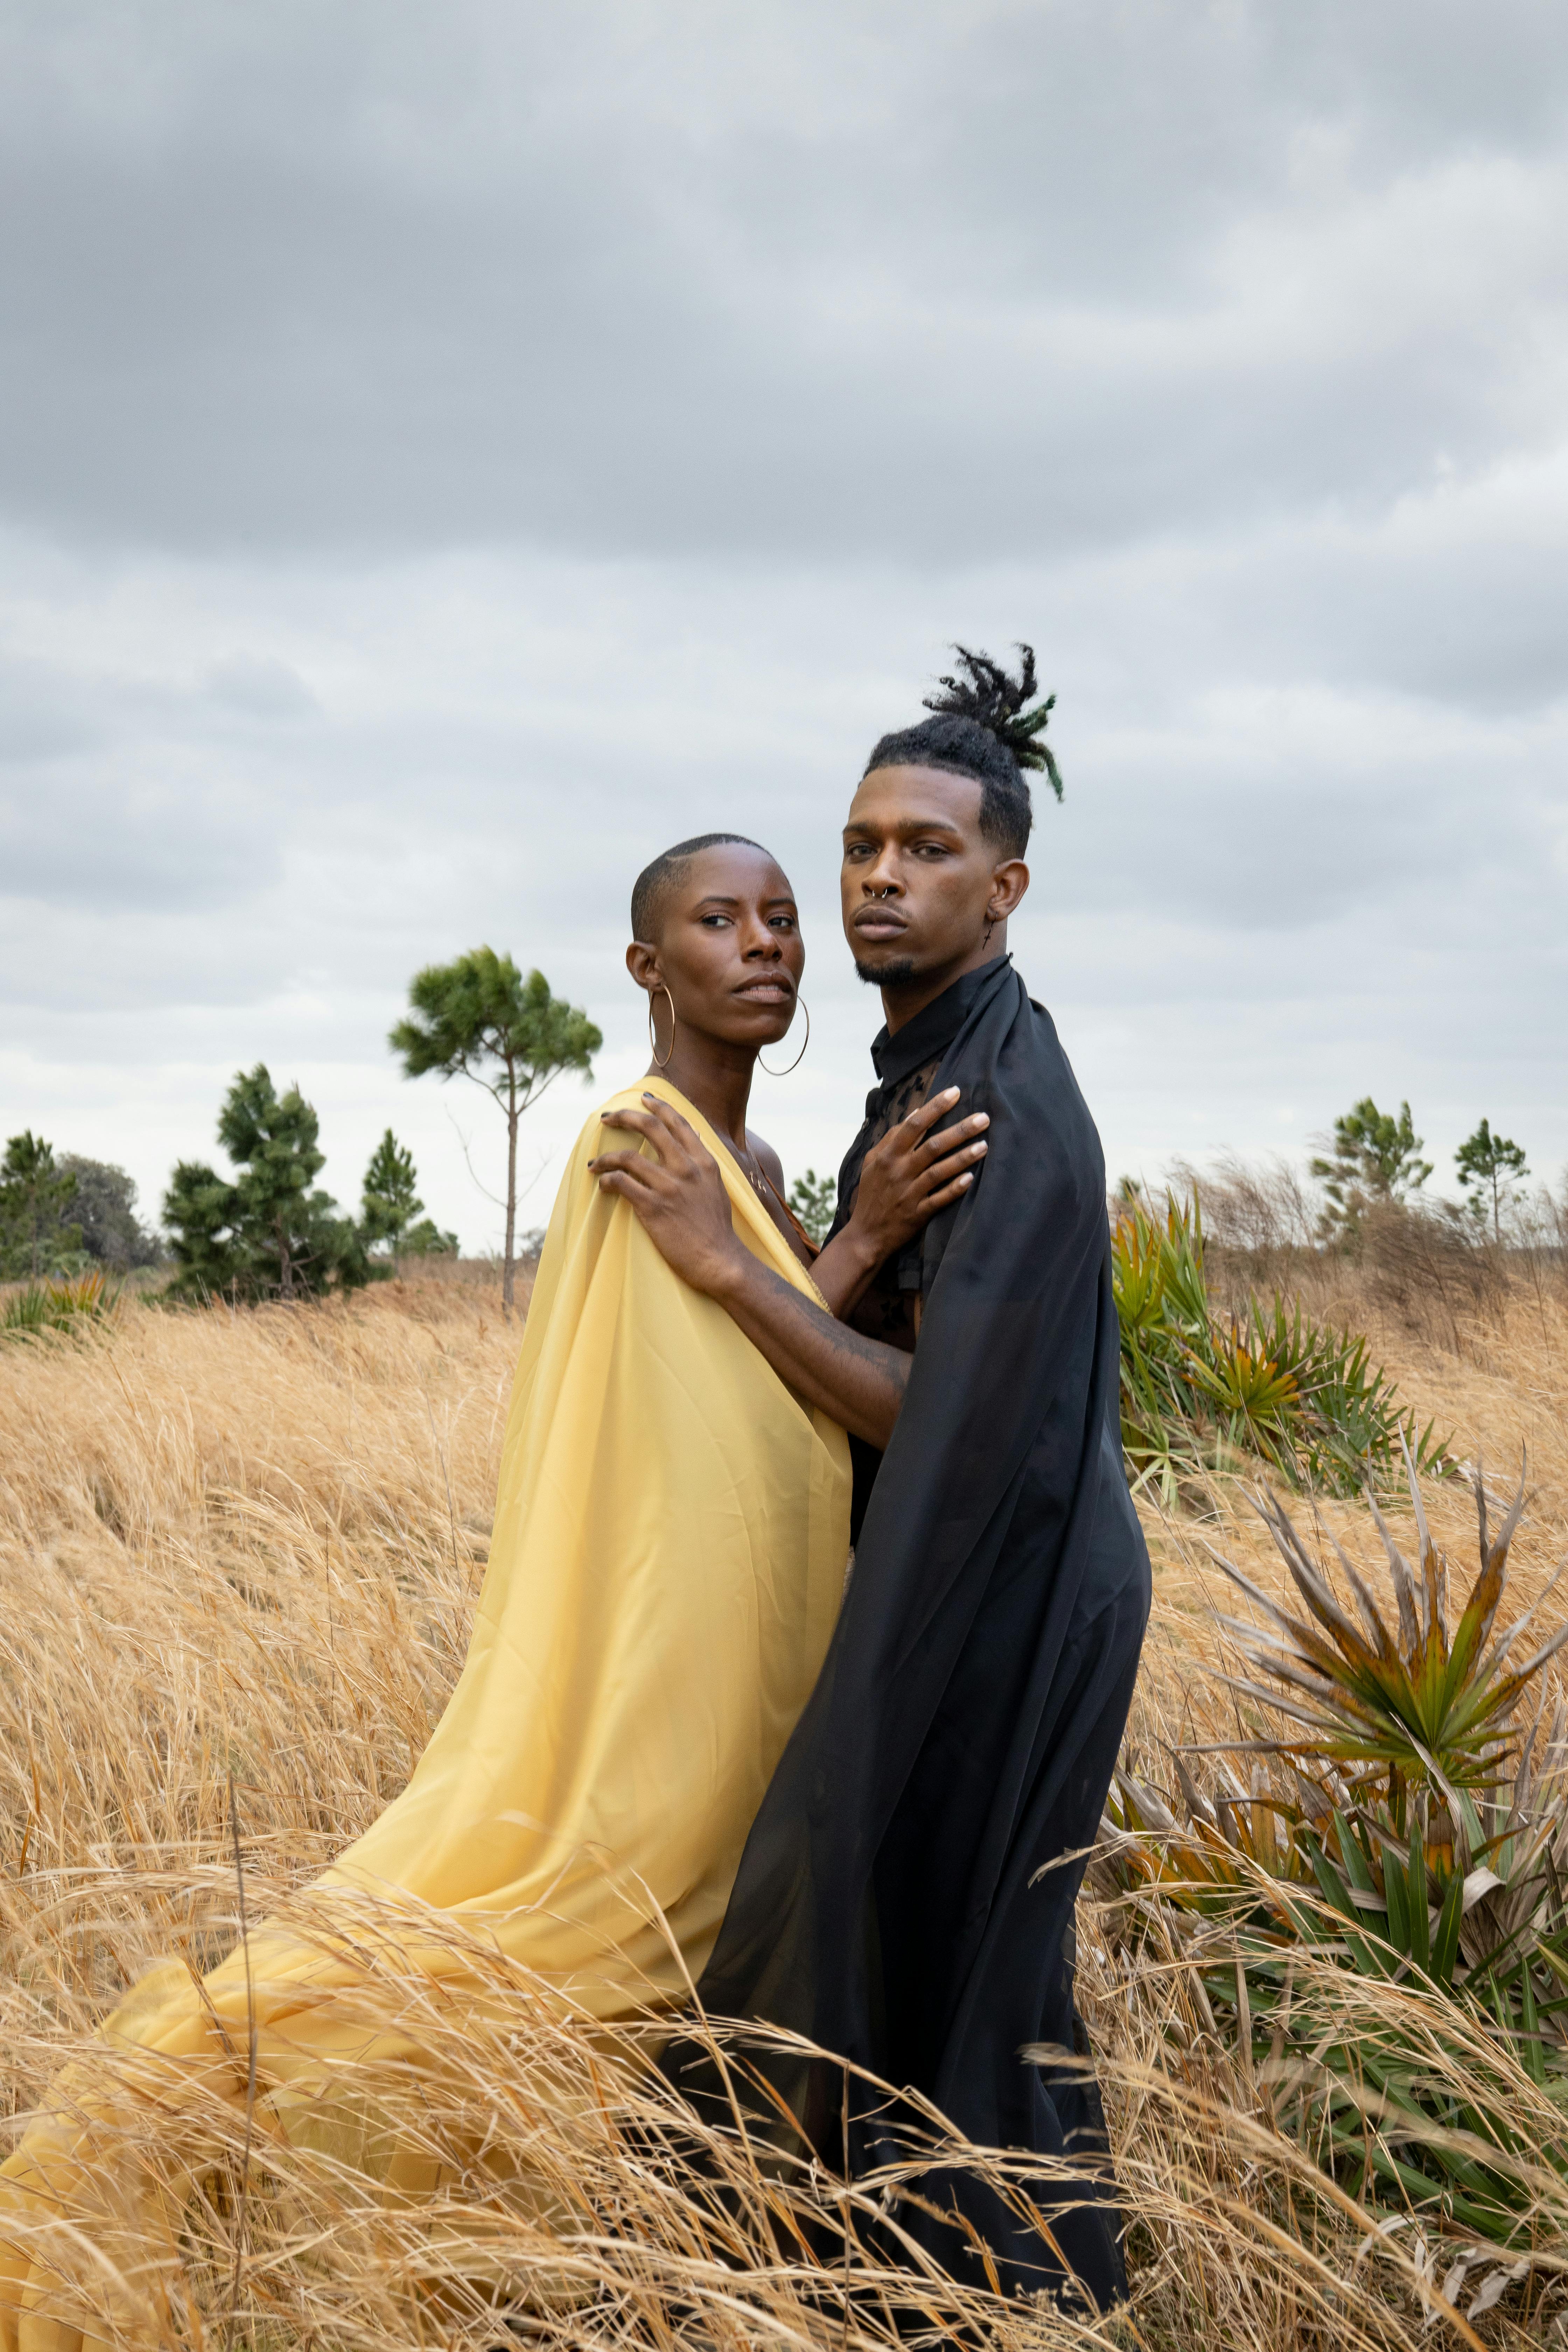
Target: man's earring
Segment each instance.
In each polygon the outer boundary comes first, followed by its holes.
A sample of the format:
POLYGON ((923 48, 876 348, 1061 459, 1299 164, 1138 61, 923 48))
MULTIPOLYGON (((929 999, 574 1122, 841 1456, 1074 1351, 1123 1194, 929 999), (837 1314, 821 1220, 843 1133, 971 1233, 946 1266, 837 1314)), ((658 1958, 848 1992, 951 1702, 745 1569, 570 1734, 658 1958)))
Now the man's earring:
POLYGON ((666 984, 660 984, 649 992, 647 1018, 651 1057, 657 1066, 663 1068, 672 1056, 675 1040, 676 1020, 673 999, 666 984), (657 1050, 657 1039, 654 1017, 654 1001, 658 992, 663 992, 668 1000, 671 1016, 671 1036, 669 1047, 662 1058, 658 1056, 657 1050))
POLYGON ((994 916, 988 919, 983 940, 983 951, 988 945, 997 919, 994 916))

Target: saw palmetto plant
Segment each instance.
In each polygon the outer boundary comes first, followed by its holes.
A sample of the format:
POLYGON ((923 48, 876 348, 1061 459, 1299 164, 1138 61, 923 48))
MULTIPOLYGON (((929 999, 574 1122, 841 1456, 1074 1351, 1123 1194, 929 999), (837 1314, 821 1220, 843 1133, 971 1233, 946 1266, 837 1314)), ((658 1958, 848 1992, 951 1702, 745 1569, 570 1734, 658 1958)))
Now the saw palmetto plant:
POLYGON ((1445 1450, 1401 1408, 1390 1381, 1371 1360, 1365 1339, 1314 1322, 1278 1296, 1266 1305, 1253 1298, 1244 1318, 1215 1313, 1204 1275, 1204 1238, 1200 1207, 1167 1197, 1164 1218, 1156 1220, 1135 1197, 1121 1203, 1112 1243, 1113 1280, 1121 1333, 1121 1414, 1124 1448, 1135 1480, 1173 1496, 1184 1474, 1262 1459, 1296 1488, 1354 1495, 1369 1475, 1384 1480, 1397 1472, 1402 1440, 1424 1469, 1444 1468, 1445 1450))
POLYGON ((92 1269, 83 1274, 46 1278, 13 1291, 0 1302, 0 1338, 27 1339, 47 1332, 79 1332, 106 1320, 115 1310, 121 1297, 121 1286, 110 1282, 101 1269, 92 1269))

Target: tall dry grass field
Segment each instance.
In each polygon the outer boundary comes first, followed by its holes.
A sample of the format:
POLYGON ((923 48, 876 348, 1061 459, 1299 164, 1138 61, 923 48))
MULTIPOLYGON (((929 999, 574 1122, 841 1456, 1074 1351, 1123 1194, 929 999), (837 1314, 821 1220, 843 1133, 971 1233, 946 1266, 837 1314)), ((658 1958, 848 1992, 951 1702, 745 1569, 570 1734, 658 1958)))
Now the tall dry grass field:
MULTIPOLYGON (((173 1955, 201 1969, 229 1948, 242 1895, 250 1918, 278 1910, 401 1789, 458 1674, 484 1560, 517 1335, 489 1289, 431 1276, 311 1309, 167 1313, 129 1303, 103 1336, 0 1346, 0 2115, 22 2116, 125 1987, 173 1955)), ((819 2179, 780 2187, 734 2145, 687 2167, 679 2118, 628 2076, 605 2098, 600 2061, 490 1960, 482 2022, 441 2008, 387 1958, 367 1958, 365 2003, 420 2011, 419 2032, 441 2063, 401 2096, 431 2147, 451 2158, 440 2199, 401 2210, 323 2157, 281 2152, 216 2104, 214 2167, 184 2220, 181 2263, 119 2279, 84 2255, 59 2294, 100 2334, 364 2347, 498 2340, 487 2296, 513 2300, 512 2335, 577 2344, 890 2344, 901 2326, 1016 2344, 1120 2344, 1245 2352, 1568 2340, 1550 2266, 1467 2327, 1426 2291, 1449 2273, 1440 2251, 1334 2192, 1273 2124, 1268 2093, 1217 2034, 1181 1951, 1130 1956, 1087 1897, 1079 1909, 1079 1986, 1107 2089, 1135 2265, 1132 2315, 1100 2324, 928 2290, 922 2317, 893 2313, 841 2189, 819 2179), (838 2232, 836 2253, 791 2228, 809 2210, 838 2232), (559 2192, 542 2202, 494 2189, 526 2173, 559 2192)), ((1437 1342, 1352 1299, 1422 1420, 1433 1414, 1501 1486, 1528 1447, 1534 1502, 1515 1551, 1515 1589, 1531 1594, 1568 1551, 1568 1317, 1552 1298, 1518 1295, 1437 1342)), ((1156 1601, 1130 1745, 1146 1779, 1167 1782, 1170 1747, 1232 1732, 1216 1615, 1232 1605, 1211 1547, 1272 1586, 1276 1559, 1237 1489, 1216 1487, 1175 1518, 1149 1515, 1156 1601)), ((1542 2255, 1568 2254, 1568 2188, 1542 2180, 1536 2228, 1542 2255)), ((1458 1563, 1475 1548, 1469 1496, 1435 1496, 1436 1531, 1458 1563)), ((1368 1549, 1365 1511, 1346 1503, 1325 1514, 1350 1549, 1368 1549)), ((1523 2074, 1488 2084, 1525 2114, 1541 2095, 1523 2074)), ((1449 2063, 1499 2074, 1495 2053, 1454 2048, 1449 2063)), ((163 2123, 123 2124, 152 2162, 163 2123)))

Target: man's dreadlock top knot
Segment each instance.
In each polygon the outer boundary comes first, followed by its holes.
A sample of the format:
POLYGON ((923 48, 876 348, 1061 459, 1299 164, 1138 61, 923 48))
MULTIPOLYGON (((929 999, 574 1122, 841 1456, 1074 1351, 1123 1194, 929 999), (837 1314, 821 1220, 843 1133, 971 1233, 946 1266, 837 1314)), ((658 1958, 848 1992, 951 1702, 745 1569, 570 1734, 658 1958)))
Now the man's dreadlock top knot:
POLYGON ((1062 797, 1061 779, 1053 753, 1041 739, 1056 700, 1054 693, 1027 709, 1037 689, 1036 657, 1032 646, 1018 644, 1022 661, 1017 679, 990 656, 955 645, 963 677, 942 676, 939 682, 945 692, 923 698, 923 707, 935 713, 970 719, 992 734, 1011 753, 1020 770, 1044 770, 1048 773, 1058 800, 1062 797))
POLYGON ((879 739, 863 773, 891 765, 924 766, 971 777, 981 784, 981 834, 1011 856, 1024 854, 1034 821, 1032 802, 1024 770, 1045 771, 1059 802, 1064 788, 1054 753, 1042 738, 1056 699, 1054 693, 1028 708, 1037 692, 1036 657, 1032 646, 1020 643, 1021 666, 1016 678, 988 655, 954 645, 959 674, 941 677, 942 692, 924 698, 924 708, 935 714, 929 720, 879 739))

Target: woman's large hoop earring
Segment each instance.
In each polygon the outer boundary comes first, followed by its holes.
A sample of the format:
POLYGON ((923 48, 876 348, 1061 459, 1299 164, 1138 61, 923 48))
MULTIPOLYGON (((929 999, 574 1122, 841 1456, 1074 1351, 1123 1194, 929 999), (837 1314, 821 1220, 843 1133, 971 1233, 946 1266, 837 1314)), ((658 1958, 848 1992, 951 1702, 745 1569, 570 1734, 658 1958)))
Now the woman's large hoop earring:
POLYGON ((791 1074, 798 1066, 809 1044, 810 1034, 810 1022, 809 1010, 803 1000, 796 999, 805 1015, 805 1036, 802 1046, 794 1062, 782 1070, 772 1070, 758 1055, 758 1065, 768 1076, 780 1076, 791 1074))
POLYGON ((647 1018, 651 1057, 656 1066, 662 1068, 666 1066, 672 1056, 675 1040, 676 1018, 672 997, 667 985, 660 984, 649 992, 647 1018), (662 992, 669 1001, 671 1016, 671 1036, 670 1046, 662 1059, 658 1055, 653 1008, 655 997, 662 992))

